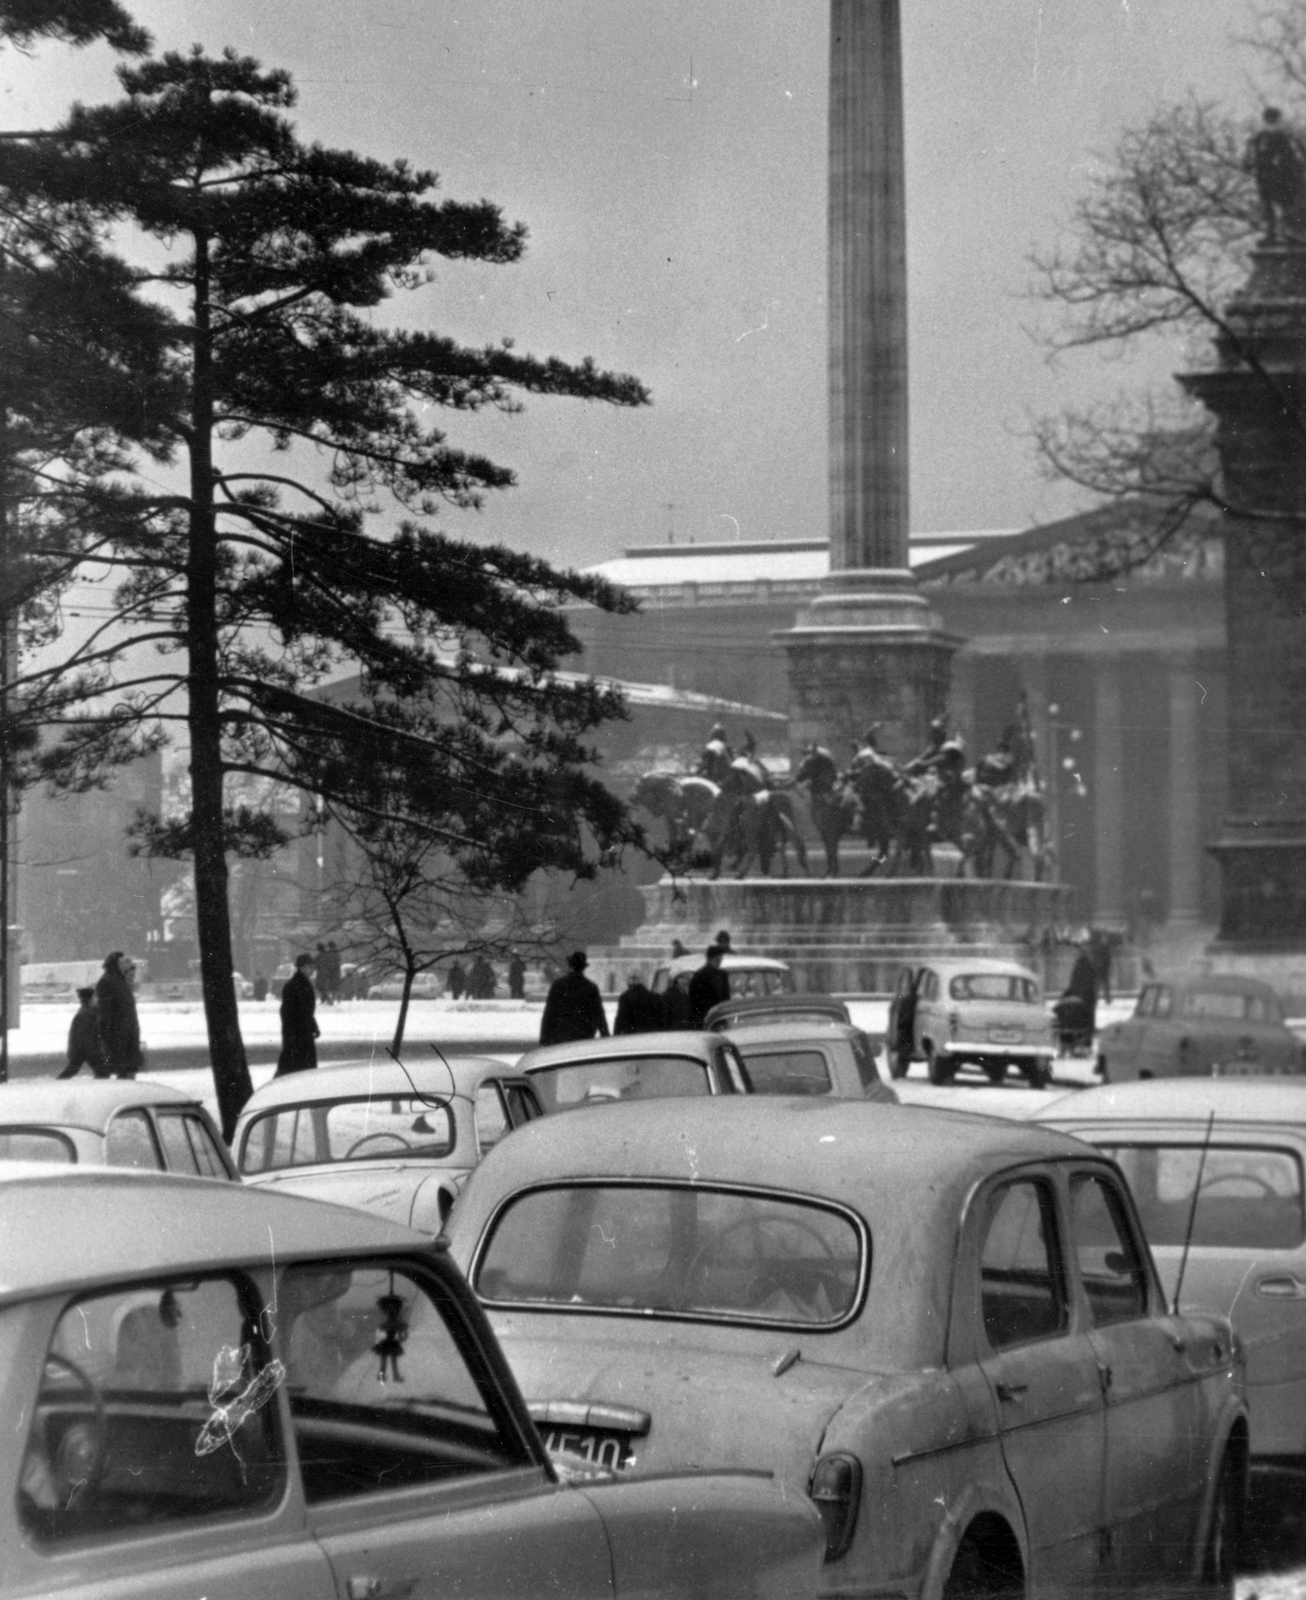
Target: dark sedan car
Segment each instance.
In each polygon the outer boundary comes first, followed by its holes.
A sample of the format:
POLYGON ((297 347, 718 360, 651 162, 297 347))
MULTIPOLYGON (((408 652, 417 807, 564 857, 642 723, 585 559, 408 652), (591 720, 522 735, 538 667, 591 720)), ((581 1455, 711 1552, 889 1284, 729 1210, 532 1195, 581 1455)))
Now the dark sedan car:
POLYGON ((1282 1009, 1273 988, 1262 982, 1240 976, 1197 976, 1180 980, 1148 983, 1141 991, 1133 1016, 1102 1029, 1098 1038, 1098 1073, 1108 1082, 1177 1076, 1216 1076, 1306 1072, 1306 1053, 1297 1037, 1285 1026, 1282 1009))

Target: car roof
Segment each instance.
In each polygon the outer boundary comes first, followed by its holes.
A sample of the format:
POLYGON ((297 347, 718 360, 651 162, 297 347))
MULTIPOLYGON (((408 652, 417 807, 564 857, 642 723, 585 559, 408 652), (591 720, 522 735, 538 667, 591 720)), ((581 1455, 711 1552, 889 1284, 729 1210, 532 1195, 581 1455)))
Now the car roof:
MULTIPOLYGON (((722 959, 721 966, 724 971, 753 970, 780 972, 790 972, 789 964, 781 960, 758 955, 749 955, 736 952, 727 952, 722 959)), ((707 945, 702 952, 692 952, 684 956, 672 958, 666 965, 673 976, 685 972, 695 972, 705 965, 707 945)))
POLYGON ((744 1055, 752 1047, 838 1040, 847 1041, 861 1036, 863 1031, 855 1026, 832 1018, 800 1018, 762 1023, 754 1023, 729 1029, 725 1034, 744 1055))
POLYGON ((849 1017, 847 1002, 828 995, 790 992, 768 995, 741 995, 717 1002, 707 1013, 707 1025, 715 1031, 722 1031, 722 1022, 731 1022, 742 1025, 755 1015, 761 1018, 774 1014, 807 1013, 811 1015, 823 1015, 846 1021, 849 1017))
POLYGON ((449 1098, 473 1098, 478 1087, 488 1078, 510 1079, 521 1075, 517 1068, 490 1057, 455 1057, 447 1059, 425 1055, 403 1060, 402 1066, 391 1060, 351 1062, 320 1067, 311 1072, 286 1074, 267 1083, 246 1102, 241 1119, 283 1105, 356 1098, 383 1098, 416 1092, 425 1096, 449 1098))
POLYGON ((1225 993, 1252 994, 1277 998, 1277 992, 1273 986, 1259 979, 1233 974, 1186 974, 1145 980, 1145 987, 1165 986, 1181 992, 1197 991, 1225 993))
POLYGON ((993 1163, 1086 1154, 1082 1143, 1063 1134, 1015 1120, 924 1107, 798 1096, 728 1096, 620 1102, 533 1121, 513 1135, 512 1148, 498 1147, 487 1156, 474 1181, 514 1189, 563 1177, 677 1179, 773 1187, 840 1200, 858 1210, 868 1193, 934 1192, 949 1183, 966 1188, 993 1163), (589 1121, 602 1116, 601 1137, 589 1121))
POLYGON ((18 1162, 0 1164, 0 1207, 6 1223, 0 1253, 0 1303, 70 1291, 124 1279, 212 1269, 230 1263, 333 1257, 376 1248, 426 1246, 426 1237, 369 1213, 228 1182, 130 1170, 18 1162))
POLYGON ((13 1082, 0 1086, 0 1126, 43 1125, 80 1128, 102 1134, 115 1113, 123 1109, 155 1105, 198 1107, 197 1097, 172 1086, 147 1079, 127 1080, 45 1080, 13 1082))
POLYGON ((518 1060, 516 1070, 527 1075, 538 1069, 562 1063, 653 1056, 679 1055, 698 1060, 707 1060, 714 1046, 719 1046, 724 1034, 703 1030, 668 1030, 638 1034, 626 1034, 538 1047, 526 1052, 518 1060))
POLYGON ((1055 1122, 1061 1125, 1121 1121, 1188 1121, 1204 1126, 1214 1113, 1216 1129, 1223 1123, 1306 1124, 1306 1076, 1286 1079, 1277 1075, 1230 1077, 1183 1077, 1141 1080, 1101 1086, 1069 1094, 1039 1109, 1030 1120, 1055 1122))
POLYGON ((942 959, 925 959, 909 964, 913 970, 929 968, 942 974, 958 974, 1022 976, 1039 982, 1037 974, 1029 968, 1016 962, 991 958, 959 958, 950 956, 942 959))

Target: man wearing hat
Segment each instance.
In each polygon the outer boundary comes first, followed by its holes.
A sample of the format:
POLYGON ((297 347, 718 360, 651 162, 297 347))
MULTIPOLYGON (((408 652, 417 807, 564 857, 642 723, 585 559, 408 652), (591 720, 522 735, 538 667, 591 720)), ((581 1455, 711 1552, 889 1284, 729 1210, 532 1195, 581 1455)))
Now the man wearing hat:
POLYGON ((143 1063, 138 1016, 131 982, 135 969, 134 963, 122 951, 114 951, 105 957, 102 974, 95 987, 95 1010, 103 1062, 103 1075, 132 1079, 143 1063))
POLYGON ((66 1067, 57 1076, 61 1079, 71 1078, 77 1075, 83 1065, 89 1065, 95 1077, 107 1077, 99 1035, 99 1019, 95 1004, 95 988, 85 987, 76 990, 80 1006, 71 1023, 68 1039, 68 1059, 66 1067))
POLYGON ((292 1073, 317 1068, 316 1040, 320 1030, 315 1018, 316 993, 311 976, 316 965, 315 957, 306 951, 296 957, 294 973, 283 986, 280 1005, 282 1044, 274 1076, 278 1077, 292 1073))
POLYGON ((598 987, 583 975, 588 962, 584 951, 576 951, 567 959, 570 971, 552 983, 548 992, 541 1021, 540 1040, 541 1045, 570 1042, 608 1036, 609 1029, 598 987))

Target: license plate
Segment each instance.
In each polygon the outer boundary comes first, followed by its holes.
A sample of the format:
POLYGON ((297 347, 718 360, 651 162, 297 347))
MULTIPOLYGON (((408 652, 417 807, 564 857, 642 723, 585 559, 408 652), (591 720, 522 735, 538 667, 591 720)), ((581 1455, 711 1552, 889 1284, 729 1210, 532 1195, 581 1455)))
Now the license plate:
POLYGON ((1002 1044, 1016 1044, 1021 1042, 1023 1037, 1023 1031, 1017 1028, 990 1028, 989 1037, 992 1042, 1002 1044))
POLYGON ((593 1465, 613 1470, 624 1468, 633 1462, 630 1436, 582 1428, 565 1428, 545 1427, 540 1430, 545 1447, 551 1451, 573 1455, 593 1465))

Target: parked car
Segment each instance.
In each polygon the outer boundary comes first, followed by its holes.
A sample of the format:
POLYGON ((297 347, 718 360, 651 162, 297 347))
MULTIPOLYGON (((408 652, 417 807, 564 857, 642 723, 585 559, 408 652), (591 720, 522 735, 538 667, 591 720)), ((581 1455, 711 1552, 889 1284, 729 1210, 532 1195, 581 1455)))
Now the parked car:
POLYGON ((546 1112, 621 1100, 747 1093, 750 1081, 735 1042, 725 1035, 711 1032, 673 1030, 655 1033, 626 1035, 538 1047, 520 1056, 516 1069, 529 1080, 546 1112))
POLYGON ((813 1509, 754 1473, 619 1483, 610 1474, 562 1475, 553 1467, 480 1308, 446 1255, 421 1235, 374 1216, 237 1186, 14 1163, 0 1178, 0 1207, 6 1219, 0 1293, 0 1429, 0 1532, 6 1600, 101 1600, 108 1595, 167 1600, 334 1600, 338 1597, 535 1597, 545 1590, 577 1600, 812 1595, 819 1570, 821 1527, 813 1509))
POLYGON ((1290 1459, 1297 1468, 1306 1468, 1306 1086, 1271 1079, 1135 1082, 1093 1089, 1040 1109, 1038 1116, 1094 1144, 1118 1162, 1128 1179, 1168 1297, 1179 1293, 1184 1305, 1211 1307, 1229 1316, 1246 1352, 1252 1461, 1290 1459), (1192 1231, 1186 1263, 1183 1248, 1192 1231))
POLYGON ((1133 1016, 1104 1028, 1098 1036, 1098 1072, 1108 1083, 1140 1078, 1306 1072, 1306 1047, 1286 1026, 1278 997, 1269 984, 1239 976, 1196 976, 1185 980, 1148 983, 1141 989, 1133 1016))
POLYGON ((741 1099, 633 1104, 537 1121, 474 1172, 450 1224, 450 1248, 489 1313, 534 1413, 552 1444, 648 1476, 689 1464, 769 1469, 792 1495, 815 1499, 826 1528, 825 1594, 929 1597, 1160 1591, 1206 1579, 1230 1595, 1229 1539, 1244 1499, 1247 1426, 1240 1361, 1227 1319, 1211 1314, 1170 1315, 1121 1173, 1084 1143, 1029 1124, 912 1106, 753 1096, 741 1099))
POLYGON ((1036 1089, 1048 1085, 1055 1051, 1051 1023, 1039 979, 1033 972, 1011 961, 953 958, 903 968, 890 1006, 885 1046, 892 1077, 905 1077, 913 1060, 925 1059, 932 1084, 947 1084, 966 1065, 980 1066, 991 1082, 999 1085, 1014 1065, 1036 1089))
POLYGON ((209 1113, 193 1096, 170 1086, 148 1080, 72 1079, 16 1082, 0 1086, 0 1161, 36 1161, 128 1167, 229 1180, 238 1175, 209 1113))
MULTIPOLYGON (((771 958, 731 953, 724 954, 720 968, 729 978, 731 997, 744 997, 789 994, 794 992, 794 982, 791 970, 785 962, 771 958)), ((670 960, 655 967, 650 987, 653 993, 664 996, 673 989, 678 990, 687 1015, 689 982, 704 963, 705 956, 700 952, 670 960)))
POLYGON ((275 1078, 254 1094, 243 1108, 232 1146, 247 1183, 370 1210, 432 1234, 438 1232, 472 1168, 496 1142, 513 1129, 543 1113, 535 1091, 521 1074, 490 1058, 435 1058, 344 1064, 275 1078))
POLYGON ((782 993, 770 995, 742 995, 712 1006, 703 1023, 708 1029, 722 1031, 737 1027, 775 1021, 832 1021, 851 1024, 851 1015, 844 1001, 826 995, 782 993))
POLYGON ((825 1019, 813 1021, 800 1018, 761 1022, 732 1028, 729 1035, 743 1059, 753 1094, 827 1096, 897 1103, 899 1095, 880 1079, 874 1049, 865 1033, 852 1025, 825 1019))

